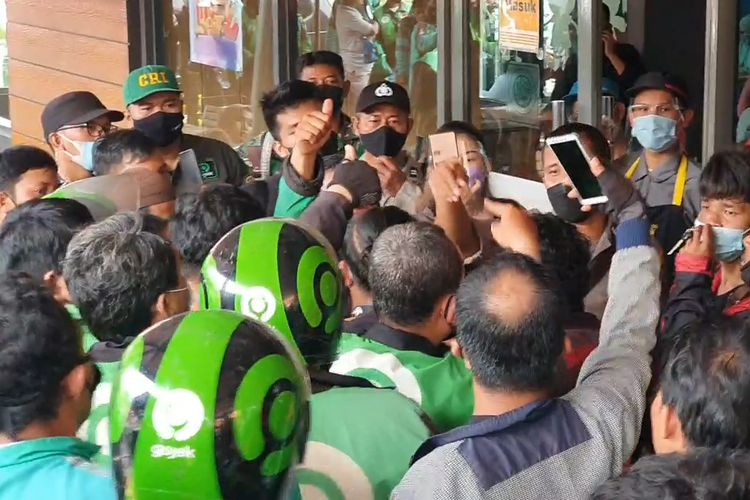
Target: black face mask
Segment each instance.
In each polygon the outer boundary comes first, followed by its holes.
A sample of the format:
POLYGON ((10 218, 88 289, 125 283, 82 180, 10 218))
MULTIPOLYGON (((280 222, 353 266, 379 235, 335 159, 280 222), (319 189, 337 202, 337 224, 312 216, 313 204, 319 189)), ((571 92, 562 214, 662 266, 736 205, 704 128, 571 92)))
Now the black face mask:
POLYGON ((134 128, 142 132, 152 140, 159 147, 164 147, 173 143, 179 139, 182 133, 184 117, 183 113, 173 113, 159 112, 140 120, 134 120, 134 128))
POLYGON ((407 139, 407 134, 401 134, 390 127, 386 125, 379 128, 372 133, 360 135, 360 140, 366 151, 377 157, 383 156, 392 157, 397 156, 402 149, 407 139))
POLYGON ((569 198, 568 194, 572 189, 563 184, 559 184, 547 189, 547 192, 550 203, 556 215, 567 222, 575 224, 580 223, 588 219, 591 213, 582 211, 581 206, 578 200, 569 198))
POLYGON ((320 85, 318 87, 320 95, 324 99, 331 99, 334 104, 334 113, 339 114, 343 107, 344 101, 343 88, 335 86, 329 85, 320 85))

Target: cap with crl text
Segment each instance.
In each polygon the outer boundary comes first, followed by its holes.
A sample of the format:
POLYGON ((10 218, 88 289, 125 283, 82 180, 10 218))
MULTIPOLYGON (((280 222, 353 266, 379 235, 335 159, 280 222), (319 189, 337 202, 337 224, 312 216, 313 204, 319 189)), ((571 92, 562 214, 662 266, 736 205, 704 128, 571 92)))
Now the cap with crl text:
POLYGON ((364 112, 370 108, 378 105, 385 104, 392 105, 409 114, 411 113, 411 108, 409 96, 405 88, 398 84, 386 81, 382 81, 370 85, 364 88, 358 99, 356 109, 357 112, 364 112))
POLYGON ((138 68, 130 73, 124 85, 124 95, 125 105, 128 106, 158 92, 181 92, 176 76, 173 70, 167 66, 157 65, 149 65, 138 68))
POLYGON ((84 125, 100 117, 106 117, 112 122, 118 122, 124 120, 124 114, 119 111, 108 109, 93 93, 86 91, 74 91, 59 96, 50 101, 43 109, 41 117, 42 128, 46 139, 53 133, 68 125, 84 125))

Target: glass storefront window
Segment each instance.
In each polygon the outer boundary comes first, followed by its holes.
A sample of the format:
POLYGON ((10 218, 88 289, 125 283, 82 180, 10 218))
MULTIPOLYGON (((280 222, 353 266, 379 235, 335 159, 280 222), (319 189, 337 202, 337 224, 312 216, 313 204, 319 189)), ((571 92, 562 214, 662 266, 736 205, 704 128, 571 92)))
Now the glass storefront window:
MULTIPOLYGON (((577 5, 575 0, 539 0, 529 3, 532 9, 516 11, 510 6, 520 3, 503 0, 477 0, 472 2, 470 22, 472 37, 472 79, 474 88, 478 88, 472 114, 476 123, 483 131, 493 168, 501 172, 537 180, 540 160, 540 142, 552 127, 551 101, 566 96, 577 79, 577 5), (503 26, 513 26, 515 30, 503 29, 503 26)), ((626 30, 627 0, 604 0, 610 11, 610 22, 615 31, 621 33, 626 30)))
POLYGON ((163 0, 164 29, 167 52, 166 63, 175 70, 184 94, 185 132, 219 139, 236 148, 266 129, 259 105, 261 95, 273 87, 273 61, 272 2, 260 0, 163 0))
POLYGON ((384 80, 397 82, 408 90, 411 97, 414 128, 406 146, 413 149, 437 127, 437 82, 438 72, 437 33, 437 9, 435 0, 298 0, 299 54, 311 50, 329 50, 339 53, 344 61, 346 76, 352 86, 344 110, 349 114, 353 114, 357 98, 364 87, 371 83, 384 80))

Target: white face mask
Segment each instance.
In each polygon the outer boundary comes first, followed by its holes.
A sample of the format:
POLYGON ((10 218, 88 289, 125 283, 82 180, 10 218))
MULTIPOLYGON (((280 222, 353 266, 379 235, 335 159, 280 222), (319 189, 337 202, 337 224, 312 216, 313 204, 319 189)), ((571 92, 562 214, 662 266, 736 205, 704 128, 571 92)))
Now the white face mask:
POLYGON ((68 143, 73 145, 79 153, 74 155, 66 150, 62 150, 70 159, 90 173, 94 173, 94 164, 93 155, 96 141, 80 141, 71 139, 60 133, 61 138, 68 143))

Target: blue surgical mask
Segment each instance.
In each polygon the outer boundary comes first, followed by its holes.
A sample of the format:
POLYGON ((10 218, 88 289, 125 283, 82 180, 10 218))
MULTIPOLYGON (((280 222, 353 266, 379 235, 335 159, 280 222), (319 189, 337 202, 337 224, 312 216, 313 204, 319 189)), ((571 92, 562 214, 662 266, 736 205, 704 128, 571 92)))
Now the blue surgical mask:
MULTIPOLYGON (((716 259, 723 262, 734 262, 740 258, 744 250, 743 240, 747 232, 746 230, 712 226, 713 236, 714 234, 715 255, 716 259)), ((696 221, 696 225, 705 225, 701 221, 696 221)))
POLYGON ((74 146, 78 150, 79 154, 75 155, 67 151, 64 151, 66 155, 70 157, 74 162, 92 174, 94 173, 94 161, 93 157, 96 141, 87 142, 69 139, 62 134, 60 135, 63 139, 74 146))
POLYGON ((669 118, 656 115, 650 115, 635 119, 633 126, 632 133, 642 146, 649 150, 657 152, 662 152, 673 146, 677 140, 677 122, 669 118))

